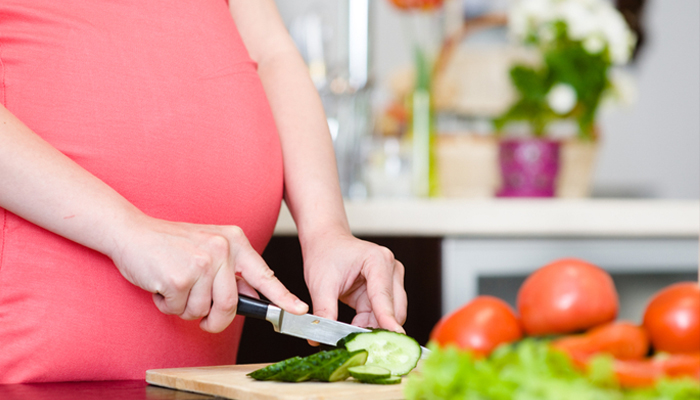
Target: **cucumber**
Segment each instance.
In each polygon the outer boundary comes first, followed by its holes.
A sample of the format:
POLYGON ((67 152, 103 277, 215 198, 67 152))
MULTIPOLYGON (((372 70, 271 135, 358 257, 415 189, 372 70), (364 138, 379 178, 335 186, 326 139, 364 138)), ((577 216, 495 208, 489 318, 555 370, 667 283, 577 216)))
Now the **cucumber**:
POLYGON ((346 349, 335 349, 337 350, 325 351, 321 351, 312 355, 303 358, 300 362, 290 365, 282 370, 279 374, 272 378, 275 380, 290 382, 302 382, 311 379, 314 372, 327 363, 339 357, 343 356, 347 358, 349 354, 346 349))
POLYGON ((350 374, 347 368, 363 365, 366 361, 368 357, 368 352, 364 350, 360 350, 351 352, 344 350, 344 353, 328 362, 315 371, 312 375, 313 378, 321 381, 334 382, 344 380, 348 378, 350 374))
POLYGON ((400 376, 409 373, 417 364, 421 355, 421 348, 418 342, 414 339, 406 335, 395 332, 377 329, 370 332, 354 333, 341 340, 339 343, 343 344, 348 351, 366 350, 369 354, 366 363, 376 365, 388 369, 392 375, 400 376))
POLYGON ((279 362, 254 371, 248 374, 247 375, 254 379, 259 380, 272 380, 275 376, 279 374, 284 370, 290 368, 298 363, 302 362, 303 358, 296 356, 279 362))
POLYGON ((376 384, 386 384, 384 385, 392 384, 399 384, 403 381, 401 376, 391 376, 388 378, 379 379, 367 381, 359 381, 363 383, 376 384))
POLYGON ((292 382, 302 382, 311 379, 330 382, 338 381, 348 379, 349 373, 348 368, 354 367, 362 365, 366 362, 368 354, 366 350, 359 350, 352 353, 345 348, 328 351, 323 351, 303 358, 299 357, 294 357, 260 369, 247 374, 257 380, 270 380, 292 382))
POLYGON ((385 368, 374 365, 368 364, 359 366, 353 367, 348 368, 350 375, 354 378, 361 381, 371 381, 375 380, 384 379, 391 377, 391 371, 385 368))

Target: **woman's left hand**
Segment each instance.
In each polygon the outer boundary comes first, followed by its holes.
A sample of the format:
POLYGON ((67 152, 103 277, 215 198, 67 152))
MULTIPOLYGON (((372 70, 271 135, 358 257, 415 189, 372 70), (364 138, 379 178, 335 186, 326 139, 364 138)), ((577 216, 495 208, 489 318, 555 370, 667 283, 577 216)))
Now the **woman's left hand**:
POLYGON ((404 266, 397 260, 389 249, 376 244, 358 239, 349 234, 328 234, 303 245, 305 279, 311 295, 314 315, 335 320, 338 312, 338 300, 356 309, 356 315, 352 321, 353 325, 365 327, 378 327, 394 331, 403 332, 402 324, 406 321, 407 309, 407 297, 404 287, 404 266))

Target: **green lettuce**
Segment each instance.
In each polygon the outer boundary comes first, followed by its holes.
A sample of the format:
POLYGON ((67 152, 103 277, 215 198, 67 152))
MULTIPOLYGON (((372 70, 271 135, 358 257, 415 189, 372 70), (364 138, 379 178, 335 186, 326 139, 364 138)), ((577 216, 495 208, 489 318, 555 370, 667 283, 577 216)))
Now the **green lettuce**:
POLYGON ((527 339, 514 344, 501 346, 485 359, 476 359, 469 353, 452 348, 440 349, 432 343, 428 345, 432 353, 422 364, 417 372, 408 377, 404 394, 408 400, 596 400, 700 400, 700 384, 691 380, 662 380, 655 387, 642 390, 623 390, 619 388, 614 378, 611 358, 602 356, 595 358, 586 374, 576 369, 565 354, 552 349, 545 340, 527 339))

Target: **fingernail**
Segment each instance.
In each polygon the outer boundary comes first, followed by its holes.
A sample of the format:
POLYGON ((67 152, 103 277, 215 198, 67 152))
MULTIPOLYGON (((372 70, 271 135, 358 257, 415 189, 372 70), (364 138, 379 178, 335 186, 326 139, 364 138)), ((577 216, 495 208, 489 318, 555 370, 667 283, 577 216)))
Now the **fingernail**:
POLYGON ((305 308, 309 309, 308 308, 308 305, 302 301, 298 299, 294 301, 295 305, 298 309, 305 308))

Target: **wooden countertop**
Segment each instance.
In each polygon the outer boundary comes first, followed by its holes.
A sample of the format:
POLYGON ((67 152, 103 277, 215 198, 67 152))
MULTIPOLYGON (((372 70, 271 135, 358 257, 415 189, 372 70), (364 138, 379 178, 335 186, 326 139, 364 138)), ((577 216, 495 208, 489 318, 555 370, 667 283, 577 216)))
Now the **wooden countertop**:
MULTIPOLYGON (((514 237, 534 236, 547 237, 644 237, 667 238, 697 238, 700 231, 700 200, 694 200, 542 199, 496 199, 474 200, 450 199, 407 199, 395 200, 347 201, 345 207, 354 234, 362 236, 415 236, 438 237, 447 236, 514 237)), ((296 235, 296 229, 288 209, 283 205, 275 230, 275 236, 296 235)))

